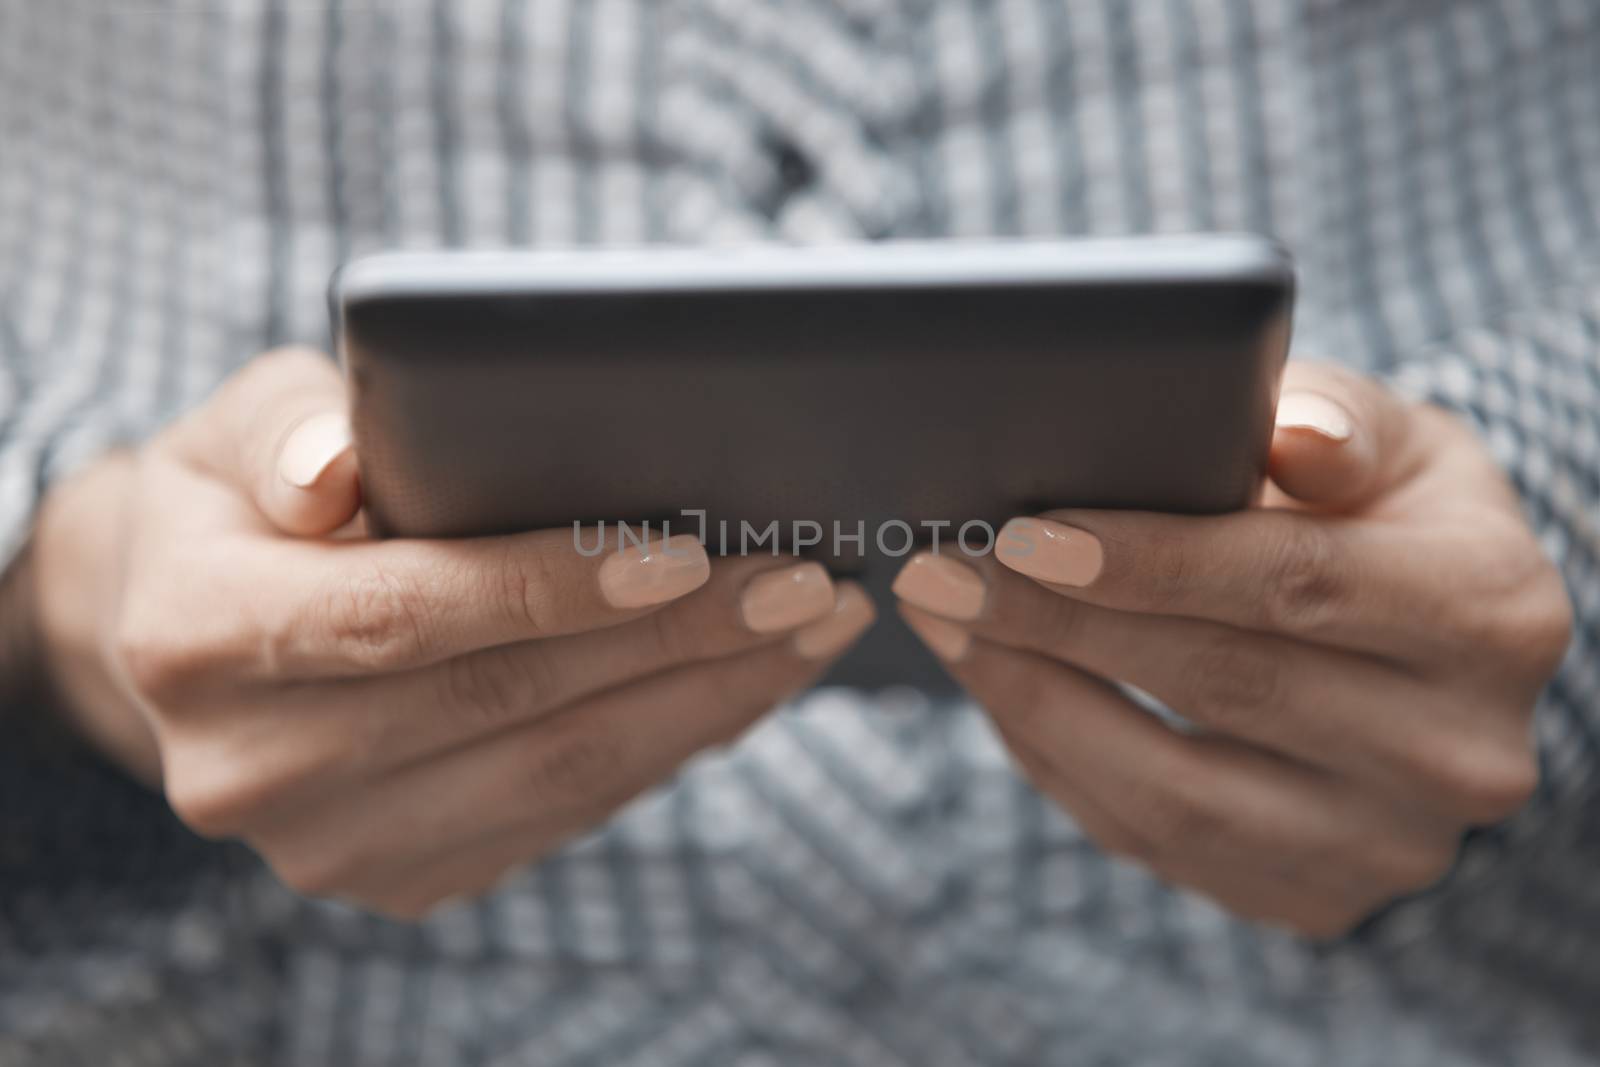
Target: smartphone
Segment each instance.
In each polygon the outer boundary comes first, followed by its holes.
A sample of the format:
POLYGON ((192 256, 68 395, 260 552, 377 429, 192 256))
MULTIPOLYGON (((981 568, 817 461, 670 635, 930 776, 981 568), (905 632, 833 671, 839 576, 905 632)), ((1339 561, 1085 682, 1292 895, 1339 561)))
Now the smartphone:
MULTIPOLYGON (((350 262, 333 279, 331 300, 341 361, 349 378, 365 510, 381 536, 456 537, 626 521, 700 534, 713 553, 803 549, 883 590, 913 545, 961 534, 970 550, 1008 517, 1066 505, 1208 514, 1246 507, 1262 485, 1293 300, 1293 263, 1280 245, 1248 234, 1055 241, 968 241, 610 250, 386 253, 350 262)), ((880 624, 837 677, 867 685, 926 679, 935 674, 910 637, 880 624)))

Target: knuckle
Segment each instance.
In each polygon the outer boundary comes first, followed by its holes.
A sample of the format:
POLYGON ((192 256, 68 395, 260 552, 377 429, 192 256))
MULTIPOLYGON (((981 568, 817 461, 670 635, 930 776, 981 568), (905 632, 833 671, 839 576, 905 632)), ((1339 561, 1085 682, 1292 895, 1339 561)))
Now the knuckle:
POLYGON ((1539 778, 1538 763, 1530 751, 1518 754, 1509 754, 1479 769, 1472 776, 1464 793, 1467 813, 1474 820, 1498 821, 1509 817, 1527 805, 1537 789, 1539 778))
POLYGON ((532 638, 552 635, 561 632, 560 620, 561 612, 555 594, 558 584, 553 573, 551 560, 543 553, 520 550, 508 543, 499 571, 503 587, 499 591, 515 628, 532 638))
MULTIPOLYGON (((1191 550, 1182 538, 1172 537, 1153 541, 1143 547, 1142 552, 1156 608, 1168 607, 1182 601, 1193 567, 1189 554, 1191 550)), ((1132 553, 1112 555, 1108 558, 1129 557, 1132 553)))
POLYGON ((1421 892, 1438 883, 1452 870, 1456 857, 1456 848, 1430 843, 1402 842, 1392 849, 1384 862, 1384 883, 1401 893, 1421 892))
POLYGON ((349 880, 349 864, 337 857, 289 853, 277 858, 267 857, 276 878, 285 886, 298 895, 316 898, 337 896, 349 880))
POLYGON ((1495 644, 1509 667, 1520 677, 1542 684, 1557 670, 1565 655, 1572 637, 1574 621, 1572 604, 1560 575, 1553 567, 1545 567, 1525 585, 1521 594, 1497 612, 1499 623, 1495 644))
POLYGON ((163 607, 151 605, 142 610, 124 609, 114 624, 110 636, 109 656, 117 670, 140 697, 157 706, 183 703, 183 699, 192 689, 217 673, 230 660, 229 638, 220 632, 200 637, 174 620, 174 613, 163 607))
POLYGON ((725 649, 719 647, 717 638, 709 632, 702 619, 687 617, 673 605, 647 614, 628 623, 619 633, 626 632, 625 663, 624 668, 628 677, 641 677, 663 669, 712 660, 727 652, 739 651, 736 646, 725 649))
POLYGON ((1207 854, 1226 842, 1232 835, 1230 820, 1198 789, 1192 789, 1169 783, 1151 786, 1138 804, 1136 824, 1155 851, 1166 852, 1181 850, 1200 855, 1207 854))
POLYGON ((121 624, 112 638, 111 654, 121 673, 140 696, 156 704, 163 704, 183 691, 200 673, 202 657, 195 649, 187 648, 161 633, 159 627, 121 624))
POLYGON ((1472 649, 1490 669, 1506 672, 1516 679, 1542 683, 1558 668, 1572 636, 1573 608, 1562 576, 1521 521, 1508 517, 1497 522, 1492 519, 1444 547, 1460 561, 1467 578, 1461 589, 1452 592, 1440 617, 1446 634, 1455 642, 1472 649))
POLYGON ((197 787, 179 778, 167 777, 165 786, 167 802, 179 820, 192 831, 202 837, 216 839, 230 836, 240 825, 239 806, 230 795, 211 789, 197 787))
POLYGON ((1241 634, 1227 634, 1213 639, 1191 654, 1183 669, 1185 677, 1181 687, 1186 702, 1182 710, 1202 724, 1225 732, 1252 735, 1259 731, 1262 719, 1271 714, 1282 694, 1283 668, 1279 658, 1257 638, 1241 634))
POLYGON ((1262 598, 1262 611, 1268 628, 1288 633, 1314 634, 1324 626, 1346 592, 1346 580, 1336 560, 1331 537, 1312 522, 1297 522, 1286 527, 1275 548, 1268 556, 1262 598))
POLYGON ((166 770, 163 781, 167 802, 179 820, 200 836, 215 839, 235 836, 244 829, 264 804, 266 792, 245 769, 237 767, 208 753, 192 754, 182 746, 168 748, 163 754, 166 770))
POLYGON ((1045 706, 1044 673, 1038 664, 1022 656, 1000 655, 986 658, 978 684, 984 695, 984 704, 995 714, 1027 736, 1034 733, 1046 712, 1045 706))
POLYGON ((415 585, 389 570, 373 568, 346 577, 325 589, 311 609, 321 623, 312 632, 325 634, 340 657, 359 667, 374 670, 399 669, 425 660, 431 647, 427 599, 415 585))
POLYGON ((539 668, 533 664, 539 658, 524 649, 511 650, 492 650, 454 658, 446 663, 441 676, 445 687, 444 700, 453 718, 471 725, 493 728, 515 720, 525 713, 536 693, 540 691, 538 679, 539 668))
POLYGON ((1531 798, 1540 780, 1537 762, 1530 745, 1492 742, 1473 736, 1438 741, 1418 755, 1419 770, 1448 806, 1470 824, 1491 824, 1503 820, 1522 808, 1531 798))
POLYGON ((649 620, 648 635, 648 652, 645 662, 661 664, 676 664, 694 662, 707 657, 712 651, 695 647, 698 639, 703 644, 704 638, 697 638, 697 628, 683 624, 683 620, 669 609, 655 612, 645 617, 649 620))
POLYGON ((538 806, 555 808, 582 806, 610 797, 621 791, 626 761, 626 746, 621 734, 588 723, 557 733, 554 737, 542 738, 532 756, 528 784, 538 806))
POLYGON ((169 805, 182 822, 204 837, 239 837, 282 808, 285 802, 347 771, 348 748, 322 739, 308 744, 258 740, 255 731, 241 736, 228 729, 201 729, 199 723, 167 724, 162 733, 163 785, 169 805))
POLYGON ((1081 603, 1068 597, 1051 595, 1032 599, 1040 607, 1044 614, 1043 618, 1037 623, 1021 618, 1005 620, 1029 627, 1036 625, 1043 638, 1044 649, 1069 661, 1073 660, 1073 653, 1080 648, 1086 620, 1086 614, 1081 603))

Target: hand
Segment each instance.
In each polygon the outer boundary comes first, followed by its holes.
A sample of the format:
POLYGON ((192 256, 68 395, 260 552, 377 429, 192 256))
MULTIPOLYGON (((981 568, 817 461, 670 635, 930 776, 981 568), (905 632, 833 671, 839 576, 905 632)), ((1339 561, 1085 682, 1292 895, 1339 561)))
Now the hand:
POLYGON ((1451 868, 1464 829, 1512 815, 1536 787, 1530 710, 1567 646, 1571 613, 1562 582, 1522 520, 1513 492, 1467 427, 1434 408, 1407 405, 1369 381, 1328 367, 1295 364, 1287 371, 1262 507, 1218 518, 1075 510, 1013 520, 998 533, 993 554, 963 563, 952 550, 912 557, 896 580, 903 616, 990 714, 1021 767, 1102 846, 1211 897, 1243 916, 1284 924, 1313 937, 1336 937, 1393 897, 1431 885, 1451 868), (1157 698, 1195 728, 1175 729, 1141 708, 1114 683, 1125 683, 1157 698))
POLYGON ((144 447, 57 489, 42 512, 35 541, 40 623, 57 685, 82 730, 148 780, 160 780, 177 815, 203 835, 240 837, 259 851, 292 889, 348 898, 397 917, 419 917, 442 899, 485 890, 508 868, 541 855, 666 776, 695 751, 730 740, 770 707, 811 683, 873 620, 872 604, 858 585, 834 585, 820 565, 765 557, 712 562, 690 534, 618 553, 611 527, 605 554, 584 557, 570 529, 449 542, 368 539, 359 533, 359 489, 340 376, 325 358, 286 350, 255 360, 209 401, 144 447))

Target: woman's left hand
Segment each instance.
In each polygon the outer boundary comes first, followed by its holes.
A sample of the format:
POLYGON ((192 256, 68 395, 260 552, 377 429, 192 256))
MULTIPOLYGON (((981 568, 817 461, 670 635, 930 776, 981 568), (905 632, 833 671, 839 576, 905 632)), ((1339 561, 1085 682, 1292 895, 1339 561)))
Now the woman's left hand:
POLYGON ((1523 806, 1537 783, 1531 710, 1566 649, 1572 620, 1564 585, 1522 518, 1516 496, 1470 428, 1438 409, 1405 403, 1368 379, 1322 365, 1291 364, 1286 374, 1262 507, 1214 518, 1074 509, 1014 520, 1000 532, 993 553, 975 560, 949 548, 912 557, 895 582, 903 616, 990 714, 1023 769, 1102 846, 1209 896, 1240 915, 1286 925, 1314 938, 1337 937, 1390 899, 1432 884, 1450 870, 1465 828, 1500 821, 1523 806), (1194 729, 1174 728, 1141 708, 1113 682, 1141 689, 1181 715, 1194 729))

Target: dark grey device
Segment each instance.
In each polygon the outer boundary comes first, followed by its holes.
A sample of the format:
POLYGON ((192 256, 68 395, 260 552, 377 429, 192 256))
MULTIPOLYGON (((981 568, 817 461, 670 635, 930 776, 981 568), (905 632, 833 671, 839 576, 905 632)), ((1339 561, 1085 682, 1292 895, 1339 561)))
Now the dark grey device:
MULTIPOLYGON (((1209 513, 1248 506, 1264 475, 1279 375, 1289 339, 1294 270, 1280 246, 1249 235, 1040 242, 945 242, 606 251, 388 253, 346 265, 331 286, 339 349, 352 385, 353 417, 366 509, 381 536, 468 537, 595 521, 671 521, 674 532, 699 532, 701 512, 713 552, 724 521, 734 551, 742 524, 810 538, 812 522, 824 530, 820 552, 839 571, 861 571, 877 594, 892 580, 907 526, 925 537, 939 521, 945 537, 971 519, 989 522, 1060 505, 1209 513)), ((892 618, 850 656, 835 678, 866 684, 929 680, 932 665, 892 618)))

